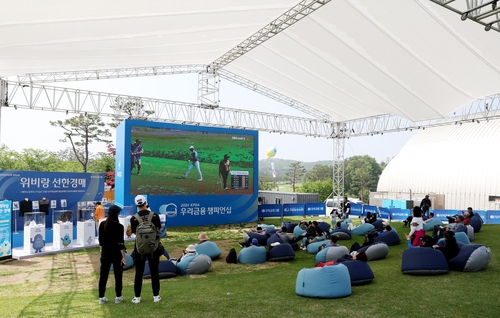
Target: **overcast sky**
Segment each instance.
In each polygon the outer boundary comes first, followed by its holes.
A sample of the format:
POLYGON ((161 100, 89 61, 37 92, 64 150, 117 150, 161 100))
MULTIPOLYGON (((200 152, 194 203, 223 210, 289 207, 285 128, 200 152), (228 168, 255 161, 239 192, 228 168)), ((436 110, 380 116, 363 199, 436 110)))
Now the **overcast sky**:
MULTIPOLYGON (((51 126, 48 121, 68 118, 72 115, 56 112, 20 109, 15 110, 11 107, 2 107, 0 121, 1 125, 0 143, 18 151, 28 148, 34 148, 55 151, 69 147, 69 144, 59 142, 63 135, 62 129, 51 126)), ((60 83, 53 84, 53 86, 62 86, 97 91, 196 103, 197 91, 197 75, 172 75, 170 76, 146 77, 126 79, 60 83)), ((294 135, 283 135, 264 132, 259 132, 259 159, 266 159, 266 149, 276 146, 277 152, 275 158, 290 159, 305 162, 312 162, 320 160, 331 160, 333 156, 333 141, 325 138, 316 138, 294 135)), ((300 112, 261 95, 222 79, 220 90, 220 106, 226 107, 300 116, 300 112)), ((350 138, 345 142, 345 157, 368 154, 378 161, 384 161, 395 156, 415 132, 401 132, 374 136, 350 138)), ((98 144, 91 147, 92 152, 102 151, 106 149, 104 144, 98 144)), ((108 123, 110 118, 103 118, 108 123)), ((110 129, 113 133, 114 141, 114 129, 110 129)))

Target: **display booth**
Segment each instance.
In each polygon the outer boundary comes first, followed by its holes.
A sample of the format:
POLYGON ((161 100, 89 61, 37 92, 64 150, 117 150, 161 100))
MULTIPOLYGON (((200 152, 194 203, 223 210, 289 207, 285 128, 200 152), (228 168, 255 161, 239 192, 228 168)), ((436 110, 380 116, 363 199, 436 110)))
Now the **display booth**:
POLYGON ((90 220, 81 221, 77 222, 77 243, 78 245, 87 246, 91 245, 95 243, 95 223, 93 219, 88 219, 90 220))

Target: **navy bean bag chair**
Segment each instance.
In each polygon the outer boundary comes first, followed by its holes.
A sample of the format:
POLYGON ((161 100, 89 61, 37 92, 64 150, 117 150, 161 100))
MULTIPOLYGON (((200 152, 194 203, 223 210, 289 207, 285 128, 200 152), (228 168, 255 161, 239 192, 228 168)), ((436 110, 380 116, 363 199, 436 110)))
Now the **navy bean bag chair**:
POLYGON ((306 234, 306 230, 301 229, 299 226, 297 226, 294 228, 293 235, 296 238, 304 234, 305 232, 306 234))
POLYGON ((337 298, 349 296, 352 292, 349 272, 347 267, 341 264, 314 268, 304 268, 299 271, 296 281, 296 294, 307 297, 324 298, 337 298))
POLYGON ((389 248, 387 244, 383 242, 378 242, 371 245, 360 248, 357 252, 361 252, 362 251, 366 253, 369 261, 373 260, 377 260, 385 258, 388 254, 389 252, 389 248))
POLYGON ((395 231, 392 231, 388 232, 383 235, 375 237, 374 240, 376 242, 383 242, 387 244, 389 246, 398 245, 401 241, 401 240, 398 233, 395 231))
MULTIPOLYGON (((129 269, 134 266, 134 261, 132 257, 127 253, 125 253, 126 265, 123 269, 125 270, 129 269)), ((111 264, 110 271, 114 270, 113 264, 111 264)))
POLYGON ((341 263, 348 268, 349 273, 351 282, 351 285, 358 285, 367 284, 373 281, 374 277, 374 273, 368 263, 358 260, 348 260, 350 261, 345 261, 341 263))
POLYGON ((344 246, 332 246, 334 247, 329 247, 322 250, 316 254, 316 264, 322 262, 324 263, 329 261, 336 260, 347 254, 349 254, 349 250, 344 246))
POLYGON ((326 244, 325 245, 329 243, 329 240, 322 240, 324 241, 314 242, 307 245, 307 251, 311 254, 317 254, 320 246, 324 244, 326 244))
POLYGON ((267 245, 270 246, 272 246, 270 245, 277 242, 280 243, 285 243, 276 233, 272 235, 267 239, 267 245))
POLYGON ((483 222, 482 218, 479 215, 475 214, 470 219, 469 225, 470 225, 474 228, 474 232, 480 232, 483 222))
POLYGON ((370 231, 374 229, 374 227, 372 224, 368 223, 363 223, 351 230, 351 234, 353 235, 360 236, 364 236, 370 231))
POLYGON ((374 229, 381 230, 384 228, 383 221, 384 220, 378 219, 376 221, 371 224, 376 228, 374 229))
POLYGON ((444 255, 441 251, 431 248, 425 248, 419 247, 417 248, 409 248, 404 251, 402 255, 402 261, 401 270, 404 274, 417 275, 439 275, 448 273, 449 267, 444 255))
MULTIPOLYGON (((159 265, 159 275, 160 279, 167 278, 169 278, 177 276, 177 266, 172 261, 168 260, 160 260, 159 265)), ((151 274, 149 264, 148 260, 147 262, 146 260, 145 265, 143 277, 146 278, 150 278, 151 274)))
POLYGON ((251 247, 243 248, 238 255, 238 262, 244 264, 260 264, 266 262, 267 258, 267 252, 265 248, 266 247, 260 246, 249 246, 251 247))
POLYGON ((254 238, 256 238, 258 242, 259 245, 264 246, 267 244, 267 240, 268 236, 267 235, 259 234, 252 232, 250 232, 246 234, 249 236, 250 240, 250 241, 254 238))
POLYGON ((270 261, 289 261, 294 259, 295 255, 295 253, 291 245, 287 243, 283 243, 275 246, 270 249, 267 253, 267 259, 270 261))
POLYGON ((319 221, 318 226, 323 232, 329 232, 331 225, 329 223, 325 222, 320 222, 319 221))
POLYGON ((432 218, 429 222, 425 223, 424 224, 424 231, 432 231, 435 225, 443 226, 444 225, 442 221, 440 219, 436 218, 432 218))
POLYGON ((282 227, 286 227, 287 229, 287 233, 294 233, 294 229, 297 225, 296 223, 290 222, 283 222, 282 225, 282 227))
POLYGON ((336 236, 338 240, 350 240, 352 236, 350 230, 346 228, 343 228, 339 229, 335 229, 330 232, 330 236, 336 236))
POLYGON ((212 260, 209 256, 202 254, 191 256, 185 256, 181 258, 181 260, 177 265, 178 273, 184 276, 187 275, 191 275, 202 274, 208 271, 212 264, 212 260))
POLYGON ((450 270, 456 271, 473 272, 483 270, 489 263, 491 259, 492 254, 490 249, 486 246, 478 244, 468 244, 460 247, 459 253, 456 257, 449 260, 448 263, 450 270))
POLYGON ((198 254, 203 254, 208 256, 213 260, 219 258, 222 253, 220 249, 216 243, 211 241, 206 241, 206 242, 199 244, 195 245, 195 249, 198 254))

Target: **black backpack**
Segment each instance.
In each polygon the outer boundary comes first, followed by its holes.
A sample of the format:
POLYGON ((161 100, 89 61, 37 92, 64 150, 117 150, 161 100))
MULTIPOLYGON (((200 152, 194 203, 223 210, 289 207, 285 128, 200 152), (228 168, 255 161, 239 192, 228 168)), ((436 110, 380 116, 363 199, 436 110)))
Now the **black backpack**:
POLYGON ((235 249, 233 248, 231 248, 227 256, 226 257, 226 263, 232 263, 237 264, 237 253, 235 249))

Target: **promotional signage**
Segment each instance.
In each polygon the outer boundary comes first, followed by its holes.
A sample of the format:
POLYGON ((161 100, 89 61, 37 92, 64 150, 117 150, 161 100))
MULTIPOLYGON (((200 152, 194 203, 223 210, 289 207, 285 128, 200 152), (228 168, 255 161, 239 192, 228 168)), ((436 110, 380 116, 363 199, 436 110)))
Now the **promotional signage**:
POLYGON ((303 204, 283 204, 283 216, 304 216, 305 212, 305 205, 303 204))
POLYGON ((389 208, 380 207, 379 209, 380 215, 381 218, 384 219, 389 219, 389 208))
POLYGON ((72 211, 75 216, 78 208, 77 204, 81 201, 100 201, 104 194, 104 174, 100 173, 47 172, 2 170, 0 173, 0 198, 10 198, 16 204, 15 209, 16 213, 14 221, 17 228, 13 231, 19 231, 23 229, 23 215, 27 212, 44 212, 46 216, 46 228, 52 228, 52 212, 57 209, 64 208, 72 211))
POLYGON ((366 205, 364 205, 363 208, 363 214, 366 215, 367 215, 368 211, 369 212, 372 214, 374 214, 378 215, 378 210, 376 206, 366 205))
POLYGON ((283 206, 280 204, 263 204, 258 206, 258 214, 259 218, 272 217, 282 217, 283 210, 283 206))
MULTIPOLYGON (((435 210, 431 211, 434 213, 434 218, 437 218, 444 222, 448 222, 447 216, 451 216, 455 215, 459 213, 459 211, 457 210, 442 209, 440 210, 435 210)), ((461 215, 461 212, 460 213, 461 215)))
POLYGON ((305 208, 305 215, 325 215, 326 213, 326 207, 325 203, 306 203, 305 208))
POLYGON ((0 260, 7 259, 12 257, 12 229, 11 225, 12 213, 12 202, 9 200, 0 201, 0 260))
POLYGON ((350 203, 350 215, 353 216, 359 216, 363 215, 363 205, 359 204, 356 204, 350 203))
POLYGON ((395 209, 390 209, 389 212, 392 220, 401 221, 406 220, 408 216, 412 215, 411 214, 411 210, 409 209, 401 209, 393 208, 395 209))
POLYGON ((489 224, 500 224, 500 210, 488 210, 487 212, 486 210, 486 215, 487 219, 486 223, 489 224))

